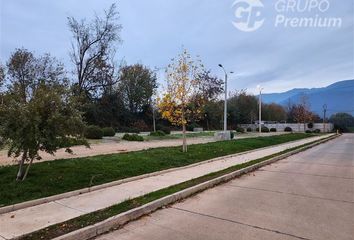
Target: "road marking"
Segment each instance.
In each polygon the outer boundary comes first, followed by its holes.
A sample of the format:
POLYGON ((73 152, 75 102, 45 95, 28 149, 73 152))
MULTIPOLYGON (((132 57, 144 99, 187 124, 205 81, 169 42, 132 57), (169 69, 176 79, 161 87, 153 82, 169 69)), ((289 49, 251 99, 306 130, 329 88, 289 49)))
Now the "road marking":
POLYGON ((345 177, 331 176, 327 175, 313 174, 309 174, 297 172, 280 171, 267 170, 261 169, 258 171, 268 172, 284 174, 288 174, 301 175, 311 176, 320 177, 333 178, 349 180, 354 180, 354 178, 345 177))
POLYGON ((214 219, 228 222, 249 227, 256 229, 274 233, 282 235, 288 236, 299 239, 304 240, 311 240, 311 239, 294 235, 276 230, 249 224, 237 221, 224 218, 222 218, 206 214, 196 212, 184 209, 174 207, 170 207, 173 209, 184 212, 192 214, 214 219))
POLYGON ((319 197, 313 196, 311 196, 299 194, 287 192, 278 191, 265 189, 259 188, 248 187, 233 185, 225 185, 226 187, 228 186, 236 188, 246 189, 251 190, 261 191, 275 193, 291 195, 296 196, 307 198, 323 200, 330 201, 332 201, 346 203, 354 204, 354 202, 351 201, 341 200, 326 198, 319 197))

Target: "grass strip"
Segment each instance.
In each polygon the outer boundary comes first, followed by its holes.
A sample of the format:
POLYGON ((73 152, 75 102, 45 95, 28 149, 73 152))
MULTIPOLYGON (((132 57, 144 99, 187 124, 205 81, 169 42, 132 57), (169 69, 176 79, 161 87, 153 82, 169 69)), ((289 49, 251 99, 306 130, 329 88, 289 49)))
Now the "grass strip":
MULTIPOLYGON (((303 150, 307 149, 306 147, 313 144, 315 142, 311 142, 297 147, 291 148, 281 152, 248 162, 247 163, 239 164, 223 170, 205 175, 182 183, 147 194, 146 195, 129 200, 123 202, 101 210, 80 216, 76 218, 57 224, 53 225, 41 230, 31 233, 19 239, 21 240, 52 239, 82 228, 95 224, 122 213, 144 205, 164 197, 178 192, 205 182, 245 168, 268 160, 275 157, 279 156, 298 149, 304 148, 303 150)), ((318 140, 316 146, 321 140, 318 140)))
POLYGON ((15 179, 18 167, 12 166, 0 167, 0 207, 59 194, 88 187, 102 184, 114 181, 173 168, 185 166, 211 159, 228 155, 280 144, 312 137, 317 135, 311 134, 295 133, 275 136, 250 138, 232 141, 216 142, 204 144, 198 144, 189 146, 188 153, 183 153, 180 147, 169 147, 150 149, 142 151, 114 154, 71 159, 60 160, 37 163, 33 165, 26 181, 22 182, 16 182, 15 179))
MULTIPOLYGON (((149 135, 144 137, 145 139, 149 141, 150 140, 159 140, 176 139, 181 139, 183 138, 183 134, 167 134, 169 135, 161 136, 151 136, 149 135)), ((208 137, 213 137, 215 132, 211 131, 209 132, 199 132, 187 133, 187 138, 191 138, 208 137)))

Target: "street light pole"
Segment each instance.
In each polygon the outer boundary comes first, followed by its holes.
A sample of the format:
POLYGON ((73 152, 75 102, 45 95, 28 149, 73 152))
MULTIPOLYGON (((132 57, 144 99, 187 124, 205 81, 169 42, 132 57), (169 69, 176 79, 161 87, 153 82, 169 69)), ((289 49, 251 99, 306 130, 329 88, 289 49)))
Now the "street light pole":
POLYGON ((327 108, 327 104, 324 104, 323 107, 323 114, 324 112, 323 119, 323 133, 327 132, 326 131, 326 116, 327 108))
MULTIPOLYGON (((227 132, 227 88, 228 76, 227 72, 223 66, 224 65, 220 64, 218 66, 223 69, 223 70, 225 74, 225 90, 224 107, 224 132, 227 132)), ((230 72, 231 74, 234 72, 230 72)))
POLYGON ((154 105, 152 109, 153 113, 153 132, 156 132, 156 120, 155 111, 155 107, 154 105))
POLYGON ((259 132, 261 135, 262 130, 261 132, 262 129, 261 124, 262 119, 261 121, 262 117, 262 93, 263 87, 262 89, 260 85, 257 86, 257 87, 259 90, 260 91, 259 96, 259 132))

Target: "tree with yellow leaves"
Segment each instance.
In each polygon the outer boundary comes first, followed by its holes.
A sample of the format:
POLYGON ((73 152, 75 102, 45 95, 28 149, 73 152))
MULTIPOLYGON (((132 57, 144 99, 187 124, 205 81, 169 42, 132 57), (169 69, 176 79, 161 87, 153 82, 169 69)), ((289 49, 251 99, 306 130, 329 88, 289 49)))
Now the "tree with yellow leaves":
POLYGON ((173 59, 166 69, 167 83, 166 91, 158 103, 159 110, 163 118, 166 119, 173 124, 177 126, 182 126, 183 132, 183 152, 187 152, 186 127, 187 123, 193 118, 199 118, 202 113, 202 104, 199 102, 195 102, 195 97, 198 93, 199 89, 199 80, 198 76, 203 69, 203 65, 199 59, 194 60, 185 48, 182 53, 178 55, 177 59, 173 59))

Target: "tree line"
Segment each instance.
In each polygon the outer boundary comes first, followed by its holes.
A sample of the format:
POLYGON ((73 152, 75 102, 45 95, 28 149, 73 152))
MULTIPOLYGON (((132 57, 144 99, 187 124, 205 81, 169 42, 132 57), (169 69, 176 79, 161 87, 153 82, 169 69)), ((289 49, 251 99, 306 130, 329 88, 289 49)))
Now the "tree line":
MULTIPOLYGON (((0 145, 7 145, 9 149, 8 154, 20 159, 17 180, 25 180, 33 160, 40 159, 40 151, 53 153, 59 148, 66 147, 70 153, 70 141, 79 140, 88 145, 83 135, 87 125, 96 125, 102 127, 112 127, 117 131, 130 132, 153 131, 153 115, 157 121, 157 127, 167 127, 186 130, 191 126, 200 126, 208 130, 221 129, 223 121, 223 102, 219 95, 224 92, 223 81, 204 66, 199 58, 193 58, 185 49, 166 67, 166 90, 161 96, 157 93, 158 85, 156 71, 139 63, 129 65, 116 62, 117 46, 122 43, 121 34, 122 27, 119 23, 119 15, 115 3, 101 16, 96 16, 91 20, 68 17, 68 27, 72 34, 70 57, 72 65, 70 69, 66 69, 63 64, 50 54, 38 55, 23 47, 16 49, 6 61, 0 64, 0 145)), ((228 114, 229 129, 236 128, 238 124, 251 123, 258 119, 258 98, 242 90, 230 94, 228 114)), ((320 118, 310 111, 306 99, 297 105, 290 105, 286 108, 276 104, 263 104, 262 116, 263 120, 297 122, 305 123, 320 118)))

